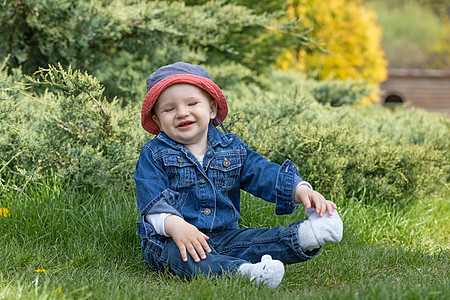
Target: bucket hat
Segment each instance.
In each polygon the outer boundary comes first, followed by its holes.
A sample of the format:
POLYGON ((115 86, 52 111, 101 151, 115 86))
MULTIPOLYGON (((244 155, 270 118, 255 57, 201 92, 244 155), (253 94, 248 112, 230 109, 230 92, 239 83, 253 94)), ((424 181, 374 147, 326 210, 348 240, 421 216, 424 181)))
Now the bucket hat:
POLYGON ((152 109, 156 101, 162 92, 171 85, 179 83, 186 83, 194 85, 206 91, 216 101, 218 106, 216 119, 220 120, 213 120, 213 125, 216 126, 227 117, 228 107, 226 99, 222 91, 211 79, 209 74, 206 69, 200 66, 182 62, 177 62, 172 64, 161 67, 147 78, 147 93, 142 106, 141 115, 141 123, 144 129, 153 134, 157 134, 161 131, 158 125, 152 118, 152 109))

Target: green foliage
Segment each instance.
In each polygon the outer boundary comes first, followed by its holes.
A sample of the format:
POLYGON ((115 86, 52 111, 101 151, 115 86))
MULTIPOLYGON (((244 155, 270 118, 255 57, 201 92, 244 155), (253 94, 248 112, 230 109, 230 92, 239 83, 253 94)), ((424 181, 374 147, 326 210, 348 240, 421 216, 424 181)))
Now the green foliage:
MULTIPOLYGON (((374 88, 364 82, 358 81, 344 81, 334 80, 318 81, 304 78, 302 73, 291 70, 289 71, 276 71, 264 77, 254 77, 255 84, 243 84, 238 81, 234 81, 231 85, 227 85, 227 89, 224 89, 225 93, 231 100, 229 104, 231 107, 231 111, 240 111, 243 106, 252 104, 255 98, 262 94, 267 90, 284 94, 296 91, 314 98, 315 101, 327 106, 337 107, 344 105, 350 105, 363 103, 366 98, 373 93, 374 88)), ((246 76, 247 74, 242 72, 240 76, 246 76)), ((279 108, 282 110, 287 108, 279 108)), ((237 78, 233 75, 232 78, 237 78)))
POLYGON ((26 88, 24 84, 20 83, 22 76, 20 70, 13 70, 12 75, 9 75, 5 59, 0 66, 0 153, 2 154, 0 157, 0 185, 3 186, 3 174, 8 173, 8 166, 19 156, 23 153, 23 142, 20 138, 19 133, 21 126, 21 121, 20 114, 15 113, 20 109, 19 104, 19 100, 25 92, 26 88))
POLYGON ((54 0, 35 0, 27 1, 15 0, 4 2, 0 9, 0 25, 2 29, 0 41, 0 56, 11 54, 8 65, 13 68, 21 66, 24 73, 29 75, 40 67, 60 63, 65 66, 70 65, 95 76, 104 84, 108 98, 118 97, 124 102, 141 102, 146 92, 145 79, 149 74, 161 66, 181 60, 198 64, 226 66, 232 62, 239 67, 256 72, 265 72, 288 45, 292 45, 296 40, 304 38, 303 29, 292 25, 292 22, 280 23, 275 22, 279 14, 256 14, 250 9, 220 0, 189 6, 180 1, 112 1, 84 0, 73 2, 54 0))
MULTIPOLYGON (((418 46, 422 48, 428 46, 435 40, 441 36, 441 32, 442 30, 440 20, 428 9, 424 9, 421 5, 410 2, 400 7, 394 8, 390 7, 387 5, 381 6, 381 3, 378 7, 379 12, 380 11, 378 19, 380 23, 389 30, 385 30, 382 39, 382 45, 385 46, 393 43, 401 39, 418 46)), ((409 48, 406 46, 405 50, 409 48)))
POLYGON ((356 103, 361 101, 363 97, 368 97, 371 93, 372 89, 365 82, 351 81, 347 81, 329 80, 327 81, 315 81, 311 82, 310 87, 311 92, 316 100, 320 103, 327 105, 336 106, 356 104, 356 103))
MULTIPOLYGON (((6 182, 16 177, 11 187, 26 185, 28 181, 47 174, 56 174, 76 186, 83 185, 96 188, 112 185, 121 188, 127 188, 133 185, 131 169, 136 160, 142 140, 143 132, 136 129, 139 122, 139 111, 131 107, 121 108, 116 99, 110 102, 106 101, 102 96, 104 88, 96 78, 77 70, 73 71, 70 67, 66 70, 59 65, 39 70, 34 77, 28 79, 32 84, 48 86, 45 92, 25 94, 20 98, 7 97, 7 103, 15 103, 15 110, 9 112, 2 121, 4 126, 0 147, 2 151, 2 179, 6 182)), ((9 90, 2 88, 3 92, 9 95, 9 90)))
MULTIPOLYGON (((368 97, 374 92, 374 88, 367 84, 366 82, 345 80, 346 81, 336 80, 329 80, 321 81, 302 79, 301 73, 291 72, 275 72, 270 78, 280 90, 284 90, 304 89, 309 92, 317 102, 327 106, 332 106, 351 105, 363 102, 364 99, 368 97)), ((271 89, 275 91, 276 90, 273 86, 271 89)))
MULTIPOLYGON (((405 201, 428 192, 439 193, 448 190, 450 125, 448 118, 419 111, 399 109, 396 113, 378 106, 353 106, 343 104, 356 104, 371 91, 366 85, 353 82, 317 82, 299 79, 298 74, 278 72, 268 77, 254 79, 255 84, 243 85, 241 80, 227 82, 233 89, 224 91, 228 98, 231 113, 225 124, 252 148, 272 161, 281 163, 288 157, 297 164, 303 177, 314 185, 320 192, 333 197, 362 197, 371 201, 405 201)), ((105 101, 104 88, 94 76, 57 65, 40 70, 28 79, 30 83, 47 88, 39 92, 20 91, 20 85, 2 70, 2 134, 0 145, 2 153, 1 181, 5 188, 23 186, 43 175, 54 174, 77 186, 83 185, 98 188, 112 185, 126 189, 133 186, 132 176, 140 147, 150 138, 139 126, 140 107, 132 105, 121 107, 116 99, 105 101)), ((226 80, 227 69, 215 69, 218 80, 226 80)), ((243 72, 240 76, 251 77, 252 73, 243 72)))
POLYGON ((312 92, 306 88, 288 89, 293 92, 281 93, 275 84, 274 90, 257 93, 249 92, 233 99, 232 107, 240 113, 231 117, 228 126, 255 150, 274 162, 281 163, 288 157, 296 163, 303 177, 314 185, 317 190, 331 197, 364 198, 370 201, 406 201, 427 193, 448 190, 450 163, 449 159, 450 121, 444 116, 430 114, 420 111, 406 111, 401 109, 394 113, 384 108, 375 106, 362 106, 355 108, 344 106, 337 110, 325 107, 317 103, 312 92))

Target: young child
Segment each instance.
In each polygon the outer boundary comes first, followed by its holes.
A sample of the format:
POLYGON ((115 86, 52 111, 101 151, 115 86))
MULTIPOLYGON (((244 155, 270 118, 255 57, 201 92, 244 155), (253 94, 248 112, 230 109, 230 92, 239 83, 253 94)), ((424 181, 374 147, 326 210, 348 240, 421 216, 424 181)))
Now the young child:
POLYGON ((284 275, 284 265, 306 261, 316 256, 322 246, 328 242, 339 242, 342 237, 342 222, 336 210, 336 205, 311 188, 309 184, 301 179, 296 166, 287 159, 281 166, 270 162, 254 151, 235 135, 226 133, 221 122, 226 118, 228 111, 227 101, 221 90, 211 79, 207 71, 200 66, 179 62, 159 68, 147 78, 147 93, 142 108, 142 127, 157 136, 142 147, 135 174, 138 210, 142 218, 137 224, 144 260, 152 269, 162 271, 166 270, 183 277, 220 275, 225 273, 245 276, 272 289, 279 285, 284 275), (240 214, 240 189, 274 204, 276 214, 288 214, 293 212, 299 204, 304 204, 308 220, 294 223, 287 227, 238 229, 240 214), (221 126, 225 133, 218 130, 217 125, 221 126))

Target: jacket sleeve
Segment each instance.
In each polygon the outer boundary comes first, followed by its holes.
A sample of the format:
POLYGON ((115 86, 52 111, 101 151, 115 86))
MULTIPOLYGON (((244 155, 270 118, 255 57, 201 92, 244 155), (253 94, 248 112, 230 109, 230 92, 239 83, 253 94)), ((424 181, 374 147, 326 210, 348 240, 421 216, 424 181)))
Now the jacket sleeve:
POLYGON ((287 159, 281 166, 277 164, 268 161, 263 156, 252 150, 244 143, 241 142, 246 152, 246 157, 244 161, 241 173, 241 188, 255 196, 269 202, 275 203, 275 213, 278 215, 291 213, 297 209, 298 205, 294 203, 294 196, 295 190, 298 184, 303 181, 294 163, 287 159))
POLYGON ((158 164, 154 157, 150 148, 144 146, 141 151, 134 176, 136 184, 136 195, 137 205, 139 212, 142 216, 146 214, 164 213, 175 214, 181 217, 181 213, 176 210, 172 205, 179 196, 179 193, 169 188, 169 179, 163 167, 158 164))

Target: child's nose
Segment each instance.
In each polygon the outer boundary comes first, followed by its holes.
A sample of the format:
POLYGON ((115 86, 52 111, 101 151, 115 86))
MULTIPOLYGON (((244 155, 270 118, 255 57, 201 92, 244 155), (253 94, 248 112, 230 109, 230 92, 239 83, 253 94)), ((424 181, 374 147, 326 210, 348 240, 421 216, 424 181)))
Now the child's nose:
POLYGON ((187 116, 189 113, 189 109, 188 111, 187 107, 179 107, 177 110, 177 117, 180 118, 187 116))

